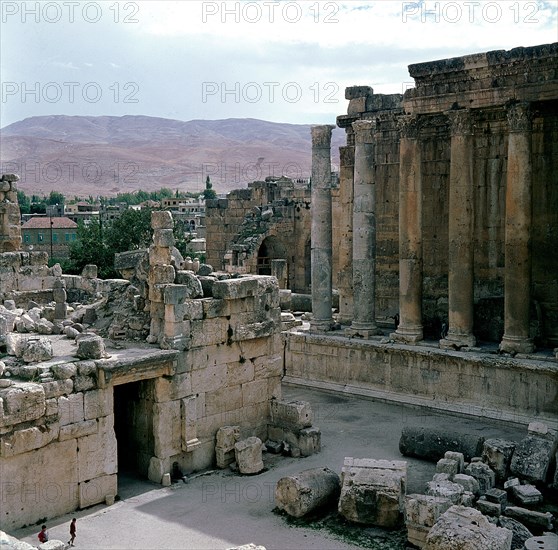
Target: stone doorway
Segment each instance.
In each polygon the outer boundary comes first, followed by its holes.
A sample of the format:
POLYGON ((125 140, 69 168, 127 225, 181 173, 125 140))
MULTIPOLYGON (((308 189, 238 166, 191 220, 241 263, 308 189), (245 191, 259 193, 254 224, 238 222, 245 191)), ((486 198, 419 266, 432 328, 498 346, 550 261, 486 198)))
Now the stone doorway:
POLYGON ((259 248, 257 260, 257 275, 271 275, 271 260, 276 259, 282 259, 287 258, 286 250, 282 240, 275 236, 268 236, 263 241, 259 248))
POLYGON ((140 477, 146 479, 150 459, 153 455, 154 442, 153 427, 153 380, 137 381, 114 386, 114 426, 117 442, 119 483, 122 479, 132 477, 140 477))

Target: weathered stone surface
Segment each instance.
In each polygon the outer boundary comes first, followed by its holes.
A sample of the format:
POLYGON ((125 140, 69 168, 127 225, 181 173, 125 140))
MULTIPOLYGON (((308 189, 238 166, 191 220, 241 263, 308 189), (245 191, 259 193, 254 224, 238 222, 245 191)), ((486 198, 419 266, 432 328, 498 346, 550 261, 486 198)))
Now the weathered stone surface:
POLYGON ((154 454, 159 458, 166 458, 180 453, 182 448, 181 413, 181 404, 179 400, 162 403, 155 403, 153 406, 153 423, 154 445, 154 454))
POLYGON ((484 495, 477 501, 476 505, 477 509, 485 515, 493 517, 499 517, 502 512, 502 504, 488 501, 484 495))
POLYGON ((504 516, 500 516, 498 520, 498 525, 503 528, 509 529, 512 533, 512 550, 523 549, 525 541, 531 537, 532 537, 532 534, 523 524, 516 520, 504 516))
POLYGON ((536 529, 542 528, 548 530, 553 530, 553 515, 549 512, 543 513, 529 510, 521 507, 513 506, 508 506, 505 511, 505 515, 517 520, 526 526, 536 529))
POLYGON ((83 393, 73 393, 65 397, 64 395, 58 399, 59 415, 60 426, 63 426, 84 421, 84 397, 83 393))
POLYGON ((404 500, 406 488, 407 463, 402 461, 394 461, 367 459, 356 459, 346 456, 341 476, 342 486, 338 509, 340 514, 347 519, 356 523, 367 524, 390 528, 399 525, 404 506, 404 500))
POLYGON ((218 281, 213 284, 213 297, 217 299, 238 299, 262 295, 275 292, 278 294, 278 285, 277 281, 274 277, 262 276, 247 276, 241 278, 218 281))
POLYGON ((19 383, 0 391, 0 427, 12 425, 40 418, 45 413, 45 392, 41 384, 30 383, 19 383))
POLYGON ((80 359, 100 359, 106 356, 105 345, 103 340, 100 336, 92 335, 85 335, 77 341, 78 347, 76 354, 80 359))
POLYGON ((61 441, 74 438, 82 437, 96 433, 98 428, 97 420, 86 420, 78 423, 65 425, 60 428, 59 439, 61 441))
POLYGON ((520 504, 526 505, 530 504, 534 504, 542 501, 543 499, 542 493, 533 485, 521 485, 515 486, 512 490, 513 494, 520 504))
POLYGON ((525 550, 555 550, 558 546, 558 535, 550 533, 545 533, 544 535, 530 538, 525 541, 524 546, 525 550))
POLYGON ((446 480, 436 480, 427 483, 426 494, 431 496, 444 498, 449 500, 454 504, 460 504, 462 495, 465 491, 462 485, 446 480))
POLYGON ((280 427, 303 429, 312 426, 313 420, 313 414, 311 406, 308 402, 300 401, 292 401, 272 400, 270 403, 270 423, 280 427))
POLYGON ((34 550, 35 548, 34 546, 11 536, 3 531, 0 530, 0 545, 6 550, 34 550))
POLYGON ((114 429, 114 417, 112 415, 98 420, 98 433, 79 438, 78 441, 78 474, 80 482, 92 480, 101 476, 115 474, 117 471, 117 447, 114 429))
POLYGON ((453 482, 463 486, 464 490, 472 493, 475 495, 479 495, 479 484, 477 480, 473 477, 469 475, 465 474, 458 474, 453 477, 453 482))
POLYGON ((479 483, 479 490, 481 495, 491 488, 495 486, 495 474, 488 465, 482 462, 473 462, 465 469, 465 473, 475 478, 479 483))
POLYGON ((446 458, 442 458, 437 462, 436 469, 436 473, 447 473, 450 477, 451 480, 455 475, 459 473, 459 462, 455 460, 446 458))
POLYGON ((305 457, 310 456, 321 451, 321 432, 319 428, 315 427, 311 427, 300 430, 298 438, 298 442, 297 446, 300 450, 301 456, 305 457))
POLYGON ((0 457, 10 457, 44 447, 57 438, 59 434, 59 428, 58 424, 48 424, 15 431, 11 436, 3 436, 0 442, 0 457))
POLYGON ((85 481, 79 483, 79 495, 80 507, 83 508, 107 501, 107 497, 114 497, 117 493, 117 474, 112 474, 110 475, 103 475, 91 480, 85 481))
POLYGON ((240 473, 245 474, 255 474, 261 472, 264 467, 262 457, 262 449, 263 445, 261 440, 256 437, 250 437, 235 444, 235 457, 240 473))
POLYGON ((52 365, 51 369, 54 375, 57 380, 63 380, 71 378, 75 376, 77 372, 77 366, 73 363, 61 363, 63 364, 52 365))
POLYGON ((336 473, 327 468, 316 468, 303 471, 297 474, 281 478, 277 483, 275 491, 275 501, 279 509, 285 511, 293 517, 302 517, 310 512, 337 500, 340 493, 340 478, 336 473))
POLYGON ((44 318, 43 318, 38 321, 38 322, 36 326, 37 330, 38 333, 46 335, 54 333, 53 332, 54 324, 50 321, 44 318))
POLYGON ((451 549, 470 550, 511 550, 512 533, 506 529, 500 528, 492 524, 477 510, 460 506, 451 506, 438 520, 431 530, 426 539, 425 550, 447 550, 451 549))
POLYGON ((418 494, 406 495, 405 502, 405 521, 408 532, 408 541, 421 549, 425 544, 426 536, 439 517, 448 509, 452 506, 452 502, 448 499, 440 497, 418 494))
POLYGON ((489 439, 484 442, 482 454, 483 461, 486 462, 495 473, 498 480, 505 480, 509 473, 510 462, 516 446, 516 442, 500 439, 489 439))
POLYGON ((160 210, 162 211, 152 211, 151 216, 151 225, 152 229, 156 230, 161 229, 173 229, 173 220, 172 215, 170 211, 160 210))
POLYGON ((198 279, 194 277, 190 282, 190 284, 173 284, 165 285, 164 292, 164 303, 167 304, 178 305, 182 304, 185 300, 202 297, 203 295, 201 284, 198 279))
POLYGON ((399 444, 399 449, 402 454, 406 456, 413 456, 430 460, 437 461, 442 458, 448 450, 462 453, 467 461, 473 457, 481 454, 484 442, 484 438, 476 435, 418 426, 404 426, 399 444))
POLYGON ((554 442, 548 439, 529 435, 518 444, 512 457, 510 467, 511 474, 532 482, 545 481, 551 460, 555 451, 555 446, 554 442))

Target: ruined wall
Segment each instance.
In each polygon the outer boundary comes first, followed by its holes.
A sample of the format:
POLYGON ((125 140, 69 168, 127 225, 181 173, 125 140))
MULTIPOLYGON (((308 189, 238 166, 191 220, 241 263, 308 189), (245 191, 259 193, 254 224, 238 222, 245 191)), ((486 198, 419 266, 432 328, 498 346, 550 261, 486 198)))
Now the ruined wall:
MULTIPOLYGON (((311 207, 310 190, 308 185, 301 186, 286 178, 271 181, 250 183, 249 188, 233 191, 224 199, 208 201, 206 205, 207 249, 207 262, 216 268, 239 273, 255 274, 259 272, 258 253, 266 238, 271 237, 277 240, 281 248, 286 251, 285 256, 288 266, 288 287, 295 292, 308 293, 310 289, 310 253, 311 207)), ((334 241, 340 243, 342 227, 338 223, 341 219, 341 200, 339 187, 334 187, 332 193, 334 216, 334 241)), ((333 267, 334 287, 337 286, 337 278, 340 252, 338 248, 333 249, 333 267)))
POLYGON ((378 342, 294 333, 287 333, 286 341, 284 382, 298 384, 335 391, 456 413, 514 422, 526 425, 535 418, 558 427, 558 383, 555 364, 551 361, 522 360, 461 352, 449 352, 430 347, 425 348, 384 344, 378 342))

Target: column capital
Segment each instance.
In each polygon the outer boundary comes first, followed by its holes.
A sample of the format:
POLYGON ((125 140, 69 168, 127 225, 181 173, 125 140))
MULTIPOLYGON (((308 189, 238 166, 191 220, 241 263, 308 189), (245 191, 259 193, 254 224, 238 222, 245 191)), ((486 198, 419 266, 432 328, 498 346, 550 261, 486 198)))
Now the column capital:
POLYGON ((510 105, 507 109, 507 116, 510 133, 527 132, 531 131, 531 126, 533 115, 529 102, 519 102, 510 105))
POLYGON ((331 136, 334 125, 321 125, 317 126, 311 126, 312 145, 313 147, 326 148, 330 148, 331 144, 331 136))
POLYGON ((420 127, 419 120, 420 120, 418 115, 401 115, 397 117, 397 126, 400 133, 401 138, 417 139, 419 134, 420 127))
POLYGON ((452 136, 464 136, 473 134, 473 128, 471 112, 469 109, 456 110, 446 111, 445 114, 448 118, 450 123, 450 131, 452 136))
POLYGON ((354 131, 356 144, 373 143, 374 141, 374 135, 377 127, 376 120, 365 119, 363 120, 358 120, 352 123, 352 127, 354 131))

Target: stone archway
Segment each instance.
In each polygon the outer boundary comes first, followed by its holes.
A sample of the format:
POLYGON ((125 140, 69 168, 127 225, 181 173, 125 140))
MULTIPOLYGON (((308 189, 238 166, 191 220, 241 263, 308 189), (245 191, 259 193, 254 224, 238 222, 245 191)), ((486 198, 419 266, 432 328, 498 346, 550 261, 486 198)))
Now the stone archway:
POLYGON ((271 260, 278 259, 284 259, 288 261, 286 246, 280 238, 275 235, 269 235, 263 240, 258 249, 257 262, 257 275, 271 275, 271 260))

